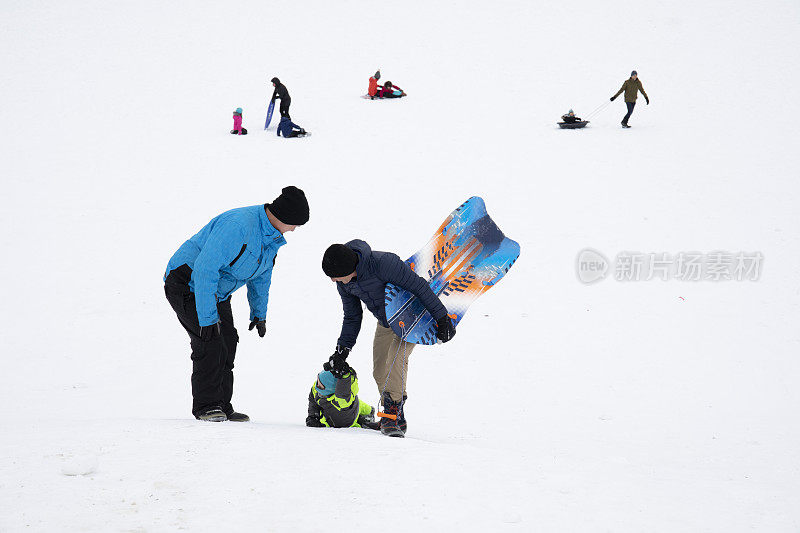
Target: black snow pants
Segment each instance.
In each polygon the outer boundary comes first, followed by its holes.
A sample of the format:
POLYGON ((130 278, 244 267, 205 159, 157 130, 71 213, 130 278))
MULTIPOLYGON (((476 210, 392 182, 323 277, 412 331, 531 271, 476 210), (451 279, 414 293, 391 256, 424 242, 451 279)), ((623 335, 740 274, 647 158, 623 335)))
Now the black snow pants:
POLYGON ((201 341, 201 331, 197 315, 194 293, 190 291, 189 282, 192 270, 185 264, 169 273, 165 282, 165 291, 166 297, 176 314, 181 324, 189 335, 193 367, 191 381, 193 401, 192 412, 195 415, 211 407, 218 407, 227 413, 232 412, 233 372, 235 355, 239 337, 234 325, 230 298, 216 305, 220 319, 220 334, 215 333, 209 341, 201 341))
POLYGON ((627 124, 635 106, 635 102, 625 102, 627 107, 627 113, 624 117, 622 121, 623 124, 627 124))
POLYGON ((291 119, 289 112, 289 108, 291 104, 291 98, 281 98, 280 101, 279 111, 281 116, 291 119))

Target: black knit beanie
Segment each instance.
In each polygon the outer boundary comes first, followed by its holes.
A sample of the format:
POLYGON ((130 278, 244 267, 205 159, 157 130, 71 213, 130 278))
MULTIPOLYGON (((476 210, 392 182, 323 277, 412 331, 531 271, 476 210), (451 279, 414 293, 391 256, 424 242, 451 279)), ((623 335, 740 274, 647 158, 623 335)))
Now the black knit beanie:
POLYGON ((322 268, 325 274, 329 277, 343 277, 355 272, 358 261, 358 255, 350 248, 342 244, 333 244, 327 248, 324 254, 322 262, 322 268))
POLYGON ((303 191, 295 186, 287 186, 282 189, 282 193, 270 204, 265 204, 276 218, 285 224, 292 225, 302 225, 308 222, 309 218, 309 206, 303 191))

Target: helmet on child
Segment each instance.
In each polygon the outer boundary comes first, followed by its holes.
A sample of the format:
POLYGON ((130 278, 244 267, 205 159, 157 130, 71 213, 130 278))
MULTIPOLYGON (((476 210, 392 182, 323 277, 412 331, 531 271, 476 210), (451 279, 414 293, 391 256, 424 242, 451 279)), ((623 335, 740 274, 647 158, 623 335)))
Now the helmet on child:
POLYGON ((390 81, 386 81, 384 84, 384 88, 389 89, 391 89, 393 86, 391 82, 390 81))
POLYGON ((335 392, 336 384, 336 380, 331 371, 323 371, 318 374, 315 386, 317 393, 322 396, 330 396, 335 392))
POLYGON ((237 114, 241 115, 243 110, 242 109, 241 107, 238 107, 234 112, 237 114))
POLYGON ((571 109, 569 109, 568 114, 569 115, 574 115, 574 111, 571 109))

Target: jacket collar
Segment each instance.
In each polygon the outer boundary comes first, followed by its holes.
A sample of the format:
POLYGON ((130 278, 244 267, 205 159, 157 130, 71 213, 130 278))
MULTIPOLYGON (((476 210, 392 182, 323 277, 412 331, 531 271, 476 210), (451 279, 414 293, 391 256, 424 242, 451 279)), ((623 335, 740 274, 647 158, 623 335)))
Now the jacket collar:
POLYGON ((261 230, 262 236, 263 234, 265 244, 274 244, 279 247, 287 243, 284 237, 270 222, 266 214, 265 207, 262 205, 259 211, 261 230))
POLYGON ((355 239, 346 243, 346 246, 355 251, 359 258, 359 260, 356 266, 356 278, 360 277, 363 278, 368 273, 368 262, 372 251, 370 246, 364 241, 359 239, 355 239))

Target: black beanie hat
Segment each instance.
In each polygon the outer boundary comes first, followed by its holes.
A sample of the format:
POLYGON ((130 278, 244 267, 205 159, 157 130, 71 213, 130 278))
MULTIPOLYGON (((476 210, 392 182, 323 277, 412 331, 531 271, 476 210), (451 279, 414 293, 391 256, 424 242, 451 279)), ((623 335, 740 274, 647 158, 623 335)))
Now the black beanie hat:
POLYGON ((322 262, 322 268, 325 274, 329 277, 341 277, 349 275, 355 271, 358 260, 358 255, 350 248, 342 244, 333 244, 327 248, 324 254, 322 262))
POLYGON ((282 189, 282 193, 270 204, 264 204, 277 219, 285 224, 292 225, 302 225, 308 222, 309 218, 309 206, 303 191, 295 186, 287 186, 282 189))

